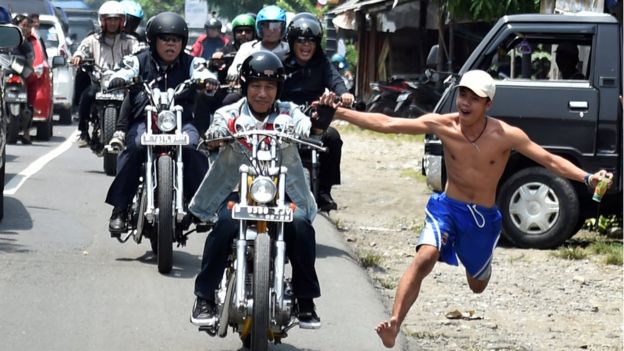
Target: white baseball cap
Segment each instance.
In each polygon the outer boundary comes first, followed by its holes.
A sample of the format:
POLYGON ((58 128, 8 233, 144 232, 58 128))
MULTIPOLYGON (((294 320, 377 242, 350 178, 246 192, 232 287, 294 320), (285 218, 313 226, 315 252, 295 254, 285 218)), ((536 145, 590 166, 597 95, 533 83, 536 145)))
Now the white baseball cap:
POLYGON ((481 97, 487 97, 493 100, 495 93, 496 88, 495 83, 492 77, 486 72, 482 70, 472 70, 463 74, 463 75, 457 87, 465 87, 471 90, 477 95, 481 97))

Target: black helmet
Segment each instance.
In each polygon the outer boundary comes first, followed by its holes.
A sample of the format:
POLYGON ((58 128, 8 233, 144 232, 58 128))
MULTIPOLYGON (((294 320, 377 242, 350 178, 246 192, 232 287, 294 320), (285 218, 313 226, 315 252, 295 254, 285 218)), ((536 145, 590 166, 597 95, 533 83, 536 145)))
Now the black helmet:
POLYGON ((277 94, 276 98, 279 98, 285 78, 285 71, 282 63, 278 56, 272 52, 264 50, 260 50, 252 54, 244 60, 241 66, 240 73, 241 87, 243 96, 247 96, 247 86, 251 80, 261 80, 276 81, 278 84, 277 94))
POLYGON ((319 20, 315 18, 312 14, 304 15, 307 13, 300 13, 294 17, 287 29, 287 40, 291 48, 293 47, 295 39, 302 37, 312 38, 317 43, 317 50, 319 50, 323 33, 322 26, 319 20), (298 19, 297 16, 301 16, 298 19))
POLYGON ((186 46, 188 39, 188 27, 183 17, 173 12, 163 12, 151 18, 148 22, 146 30, 147 40, 151 47, 155 41, 156 36, 162 34, 169 34, 178 36, 182 38, 182 48, 186 46))
POLYGON ((204 29, 218 29, 220 32, 222 28, 222 22, 215 18, 210 18, 205 22, 204 27, 204 29))

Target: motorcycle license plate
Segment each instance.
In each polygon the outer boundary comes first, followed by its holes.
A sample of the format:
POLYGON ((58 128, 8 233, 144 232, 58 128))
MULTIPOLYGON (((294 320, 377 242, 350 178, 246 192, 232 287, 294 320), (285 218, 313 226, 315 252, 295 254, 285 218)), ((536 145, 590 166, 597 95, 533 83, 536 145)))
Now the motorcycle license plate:
POLYGON ((5 101, 8 102, 26 102, 27 100, 27 94, 26 92, 22 92, 16 93, 18 92, 12 92, 8 91, 10 92, 6 92, 5 101))
POLYGON ((181 145, 189 145, 189 138, 187 134, 148 134, 144 133, 141 137, 141 145, 164 145, 168 146, 181 145))
POLYGON ((97 100, 116 101, 123 101, 125 96, 123 93, 107 93, 97 92, 96 95, 95 99, 97 100))
POLYGON ((232 218, 242 220, 259 220, 273 222, 292 222, 294 214, 293 209, 289 207, 285 207, 279 208, 275 207, 253 206, 242 206, 239 204, 235 204, 232 210, 232 218))

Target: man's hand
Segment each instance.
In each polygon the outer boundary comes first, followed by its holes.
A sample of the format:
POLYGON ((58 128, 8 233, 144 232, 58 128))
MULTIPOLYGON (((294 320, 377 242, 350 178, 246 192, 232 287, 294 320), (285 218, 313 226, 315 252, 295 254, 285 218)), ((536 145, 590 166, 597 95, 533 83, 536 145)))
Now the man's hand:
POLYGON ((72 64, 70 65, 78 66, 80 63, 82 58, 79 56, 73 56, 70 62, 72 64))
POLYGON ((219 51, 217 51, 213 53, 212 58, 214 60, 221 60, 223 57, 223 52, 219 51))
POLYGON ((345 93, 340 96, 341 104, 342 106, 349 107, 353 105, 355 98, 353 97, 355 96, 350 93, 345 93))
POLYGON ((609 189, 612 185, 612 183, 613 173, 609 172, 605 170, 601 170, 593 174, 589 175, 589 177, 586 181, 587 185, 591 187, 592 189, 596 187, 599 182, 600 181, 606 179, 608 180, 608 185, 609 189))
POLYGON ((223 127, 211 127, 204 133, 204 139, 207 140, 207 148, 211 150, 218 148, 224 144, 224 140, 214 141, 210 141, 215 139, 222 138, 229 135, 229 133, 227 129, 223 127))

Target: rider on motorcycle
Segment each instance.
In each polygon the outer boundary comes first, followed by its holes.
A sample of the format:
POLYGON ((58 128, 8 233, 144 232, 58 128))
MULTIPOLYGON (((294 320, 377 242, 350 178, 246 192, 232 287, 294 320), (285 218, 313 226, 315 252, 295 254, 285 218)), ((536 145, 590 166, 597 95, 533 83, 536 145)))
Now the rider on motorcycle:
MULTIPOLYGON (((31 42, 32 32, 32 19, 28 16, 24 14, 18 14, 13 18, 12 23, 20 28, 23 36, 22 44, 11 51, 13 55, 22 57, 28 66, 32 67, 35 58, 35 54, 33 46, 31 42)), ((21 122, 19 128, 22 133, 21 140, 23 144, 31 144, 31 141, 29 131, 31 125, 32 115, 29 119, 24 118, 21 122)), ((27 94, 28 105, 32 106, 32 101, 34 97, 32 93, 27 94)), ((32 78, 27 80, 28 77, 22 77, 25 83, 32 82, 32 78)))
POLYGON ((236 81, 239 75, 239 71, 242 63, 249 55, 260 50, 265 50, 273 52, 282 60, 289 51, 288 44, 281 40, 284 38, 286 30, 286 12, 278 6, 272 5, 265 7, 258 12, 255 24, 256 34, 258 39, 242 44, 239 49, 227 73, 227 81, 236 81))
MULTIPOLYGON (((191 77, 195 59, 182 51, 188 39, 188 30, 185 20, 175 13, 163 12, 154 17, 147 28, 147 39, 151 48, 127 59, 131 67, 116 72, 109 85, 109 89, 122 87, 137 76, 144 82, 149 82, 161 78, 154 86, 164 91, 168 88, 176 86, 191 77)), ((114 207, 110 220, 109 229, 112 237, 118 237, 126 228, 128 207, 138 187, 141 174, 141 167, 146 155, 145 146, 141 144, 140 139, 146 128, 145 109, 149 101, 143 90, 130 89, 121 110, 116 132, 110 144, 127 141, 126 149, 118 156, 117 174, 108 191, 106 202, 114 207)), ((183 124, 182 131, 189 135, 190 143, 183 148, 184 174, 184 188, 185 196, 188 200, 195 192, 208 168, 208 163, 204 154, 196 150, 199 140, 199 134, 192 123, 193 117, 192 111, 195 98, 195 90, 191 89, 176 98, 176 104, 183 107, 183 124)), ((211 90, 215 89, 218 85, 215 77, 205 88, 211 90)))
MULTIPOLYGON (((92 34, 86 37, 81 43, 70 62, 74 65, 78 65, 85 59, 91 58, 95 60, 95 64, 101 67, 113 68, 117 65, 121 66, 123 57, 132 54, 138 46, 138 42, 134 37, 122 32, 125 22, 125 9, 118 1, 106 1, 99 9, 98 13, 101 32, 92 34)), ((79 124, 78 128, 81 134, 78 143, 78 147, 85 147, 89 145, 89 131, 88 119, 91 112, 91 108, 95 100, 96 93, 99 89, 99 85, 91 83, 89 87, 81 92, 81 96, 79 106, 79 124)))
MULTIPOLYGON (((233 218, 227 202, 238 200, 239 166, 247 161, 245 156, 231 144, 223 147, 190 204, 188 209, 203 221, 210 221, 218 213, 218 219, 205 244, 200 272, 196 279, 194 292, 197 297, 192 311, 191 323, 201 326, 215 325, 217 316, 215 294, 224 272, 232 243, 239 231, 239 222, 233 218)), ((317 208, 304 175, 303 167, 296 147, 291 145, 283 149, 281 164, 289 169, 286 179, 286 193, 289 199, 297 205, 293 221, 285 225, 285 239, 288 256, 292 265, 292 281, 298 319, 302 328, 316 329, 320 327, 320 319, 315 311, 313 299, 320 296, 320 287, 314 265, 316 254, 315 231, 312 224, 317 208)), ((241 69, 241 87, 245 97, 237 102, 220 108, 215 114, 213 123, 206 134, 208 139, 228 135, 228 125, 241 116, 254 118, 258 127, 270 129, 276 117, 281 114, 290 115, 294 121, 296 135, 308 136, 311 125, 310 120, 292 103, 278 100, 284 82, 284 70, 280 59, 271 52, 261 50, 250 55, 243 63, 241 69)))
MULTIPOLYGON (((232 23, 232 31, 234 39, 213 53, 210 62, 210 69, 216 73, 221 84, 227 84, 227 72, 232 62, 223 59, 225 55, 234 56, 243 43, 253 40, 255 36, 255 20, 250 14, 243 14, 235 17, 232 23)), ((196 125, 201 134, 205 132, 210 123, 210 115, 219 108, 239 100, 242 96, 237 92, 233 92, 226 88, 218 90, 213 96, 198 96, 196 108, 196 111, 210 111, 204 115, 206 119, 196 120, 196 125)), ((192 55, 199 56, 193 49, 192 55)))
MULTIPOLYGON (((350 94, 339 74, 325 55, 321 46, 323 31, 320 21, 313 15, 309 13, 300 13, 295 16, 288 27, 287 36, 288 43, 291 50, 284 63, 287 74, 282 95, 283 99, 298 104, 310 104, 321 96, 326 88, 334 92, 341 97, 341 102, 346 106, 350 106, 354 100, 354 96, 350 94)), ((324 211, 337 210, 337 205, 331 195, 331 189, 333 185, 340 184, 340 174, 341 152, 343 143, 337 130, 331 126, 314 123, 312 133, 320 136, 324 146, 328 147, 328 152, 320 153, 319 158, 320 164, 317 203, 320 209, 324 211)))

